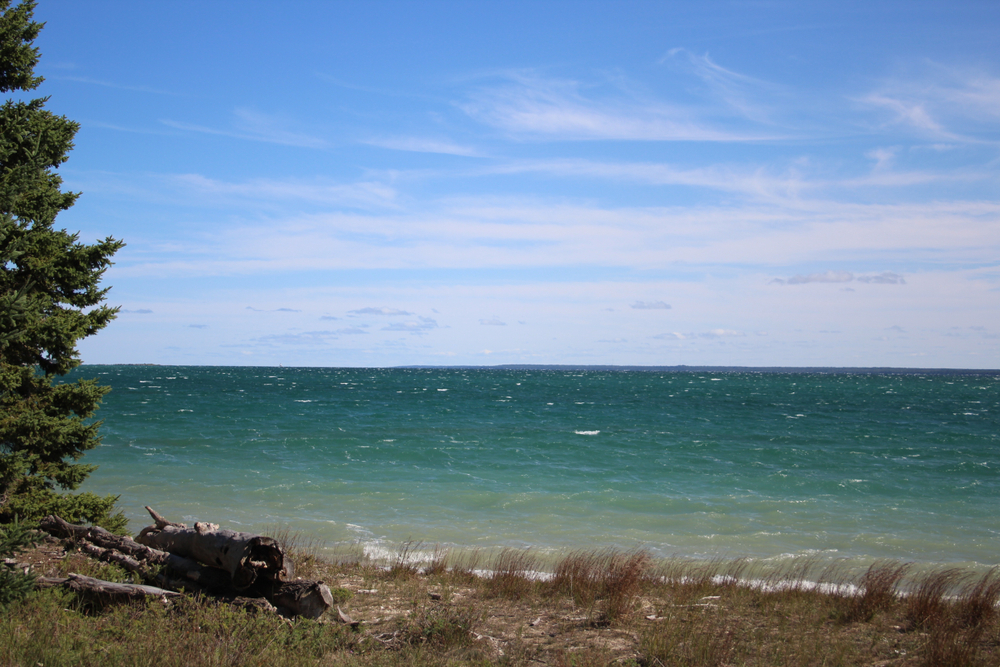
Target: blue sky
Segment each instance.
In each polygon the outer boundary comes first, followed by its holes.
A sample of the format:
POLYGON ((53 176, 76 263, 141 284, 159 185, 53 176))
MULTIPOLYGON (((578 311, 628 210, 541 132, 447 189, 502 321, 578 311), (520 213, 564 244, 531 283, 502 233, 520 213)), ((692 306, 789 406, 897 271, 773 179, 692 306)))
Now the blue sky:
POLYGON ((67 187, 84 194, 57 222, 88 241, 110 235, 127 241, 105 279, 120 318, 81 346, 85 362, 238 365, 376 366, 528 363, 551 364, 865 366, 1000 368, 1000 6, 994 2, 287 2, 126 2, 41 0, 35 17, 48 23, 38 40, 49 109, 82 123, 75 149, 62 171, 67 187))

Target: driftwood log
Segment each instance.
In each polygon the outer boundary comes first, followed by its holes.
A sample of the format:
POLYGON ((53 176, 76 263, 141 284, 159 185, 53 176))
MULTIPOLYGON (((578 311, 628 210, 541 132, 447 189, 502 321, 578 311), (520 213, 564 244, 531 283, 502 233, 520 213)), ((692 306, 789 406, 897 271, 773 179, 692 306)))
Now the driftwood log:
MULTIPOLYGON (((331 592, 323 582, 303 580, 283 581, 291 572, 291 563, 279 542, 268 537, 219 529, 217 525, 197 523, 194 529, 167 520, 147 507, 156 524, 143 529, 137 539, 116 535, 98 527, 87 527, 71 524, 56 516, 49 516, 42 520, 41 528, 56 536, 73 540, 82 551, 102 560, 115 563, 161 585, 225 597, 231 600, 249 597, 265 597, 264 609, 272 605, 283 615, 317 618, 333 605, 331 592), (162 573, 153 575, 154 566, 161 566, 162 573)), ((58 582, 71 587, 84 585, 58 582)), ((105 600, 111 598, 100 589, 105 600)), ((79 590, 87 594, 85 586, 79 590)))
POLYGON ((154 566, 161 566, 184 578, 183 582, 174 581, 161 583, 169 583, 175 587, 182 586, 194 592, 212 592, 224 595, 230 588, 230 578, 228 574, 215 568, 206 567, 191 559, 140 544, 128 537, 113 534, 100 527, 87 527, 71 524, 57 516, 51 515, 40 521, 40 528, 57 537, 72 539, 79 544, 81 550, 103 561, 116 563, 128 571, 146 576, 154 566))
POLYGON ((62 586, 79 594, 86 599, 101 606, 132 601, 143 598, 153 597, 165 602, 172 598, 182 597, 181 593, 151 586, 110 582, 71 573, 67 578, 39 578, 36 583, 42 587, 62 586))
POLYGON ((221 528, 216 524, 197 522, 192 529, 183 524, 169 522, 147 505, 147 509, 156 523, 143 529, 135 540, 141 544, 200 562, 229 572, 233 586, 238 590, 248 589, 256 583, 266 585, 279 582, 284 578, 292 576, 291 561, 286 558, 283 547, 273 538, 242 532, 236 532, 221 528))

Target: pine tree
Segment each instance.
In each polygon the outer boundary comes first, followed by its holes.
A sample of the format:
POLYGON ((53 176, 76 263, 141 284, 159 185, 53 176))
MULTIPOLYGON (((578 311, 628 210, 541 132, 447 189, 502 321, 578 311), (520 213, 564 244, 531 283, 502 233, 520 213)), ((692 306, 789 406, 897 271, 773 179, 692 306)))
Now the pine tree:
MULTIPOLYGON (((99 444, 98 423, 90 421, 108 389, 91 380, 61 381, 62 377, 81 363, 75 343, 105 327, 118 310, 103 304, 107 291, 98 284, 122 242, 111 237, 90 245, 79 243, 78 235, 53 227, 57 214, 73 205, 79 193, 61 191, 62 180, 56 170, 66 159, 79 124, 45 110, 46 98, 25 100, 12 96, 0 108, 0 521, 38 518, 54 512, 73 522, 88 521, 119 529, 125 524, 123 515, 111 516, 116 496, 58 494, 57 489, 75 490, 95 467, 78 462, 83 453, 99 444)), ((43 79, 33 73, 40 53, 32 44, 44 25, 33 21, 34 0, 24 0, 12 8, 10 0, 0 0, 0 93, 35 90, 43 79)))

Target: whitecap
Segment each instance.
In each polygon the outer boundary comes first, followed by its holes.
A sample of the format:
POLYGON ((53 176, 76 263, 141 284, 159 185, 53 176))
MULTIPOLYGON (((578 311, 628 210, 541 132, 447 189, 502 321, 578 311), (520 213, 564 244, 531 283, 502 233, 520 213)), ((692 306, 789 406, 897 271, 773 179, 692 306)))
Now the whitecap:
POLYGON ((575 430, 574 433, 578 435, 597 435, 601 432, 598 430, 589 431, 575 430))

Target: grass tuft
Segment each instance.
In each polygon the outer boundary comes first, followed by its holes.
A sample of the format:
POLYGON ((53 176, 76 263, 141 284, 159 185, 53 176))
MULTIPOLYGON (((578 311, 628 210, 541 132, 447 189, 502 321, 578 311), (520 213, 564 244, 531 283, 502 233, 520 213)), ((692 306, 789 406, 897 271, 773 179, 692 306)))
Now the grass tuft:
POLYGON ((549 587, 553 592, 567 594, 577 604, 588 609, 593 619, 603 623, 613 623, 626 616, 634 605, 634 598, 638 593, 652 562, 647 552, 641 551, 622 553, 608 550, 600 552, 572 552, 557 562, 549 587), (596 610, 598 601, 603 601, 603 608, 596 610))
POLYGON ((959 622, 962 626, 970 628, 977 628, 994 621, 997 617, 997 606, 1000 601, 1000 570, 994 567, 983 575, 979 580, 962 592, 959 596, 957 604, 957 613, 959 622))
POLYGON ((444 574, 448 570, 450 557, 450 551, 436 544, 431 559, 424 569, 424 574, 431 576, 444 574))
POLYGON ((841 619, 845 623, 871 620, 875 614, 890 607, 897 599, 897 586, 911 565, 890 561, 878 561, 870 566, 859 582, 859 592, 849 598, 849 604, 841 619))
POLYGON ((528 549, 501 548, 495 556, 491 565, 491 572, 487 580, 486 592, 489 596, 511 599, 520 599, 532 592, 536 586, 536 573, 538 569, 538 558, 528 549))
POLYGON ((406 579, 414 577, 420 572, 419 563, 416 555, 423 543, 410 540, 401 543, 389 568, 389 575, 391 578, 406 579))
POLYGON ((908 630, 922 630, 933 627, 938 627, 950 621, 949 617, 952 606, 946 596, 953 591, 966 575, 956 567, 937 570, 926 574, 906 597, 905 604, 905 615, 908 630))

